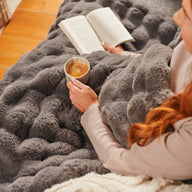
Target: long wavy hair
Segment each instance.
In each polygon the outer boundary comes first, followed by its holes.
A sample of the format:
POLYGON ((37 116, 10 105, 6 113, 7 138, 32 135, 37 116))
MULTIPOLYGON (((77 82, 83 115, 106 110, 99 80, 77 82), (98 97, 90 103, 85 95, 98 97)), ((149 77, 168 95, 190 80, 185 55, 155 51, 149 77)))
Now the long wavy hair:
POLYGON ((186 87, 183 93, 178 94, 172 97, 165 102, 161 105, 160 106, 153 109, 147 113, 146 118, 144 123, 134 123, 130 128, 128 134, 128 147, 129 147, 134 143, 136 142, 139 146, 143 146, 146 145, 156 138, 169 131, 173 124, 174 123, 179 120, 192 116, 192 80, 186 87))

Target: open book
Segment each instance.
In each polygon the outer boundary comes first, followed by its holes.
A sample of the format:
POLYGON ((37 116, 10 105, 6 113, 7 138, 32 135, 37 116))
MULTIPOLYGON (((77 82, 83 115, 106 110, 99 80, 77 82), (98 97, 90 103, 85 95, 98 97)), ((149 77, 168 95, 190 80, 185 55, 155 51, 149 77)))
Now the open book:
POLYGON ((61 21, 59 24, 59 26, 70 40, 80 54, 89 53, 94 52, 92 51, 104 50, 104 49, 101 44, 102 41, 112 46, 116 46, 125 42, 129 42, 134 41, 133 37, 130 34, 113 11, 108 7, 104 7, 106 8, 99 8, 92 11, 85 16, 81 15, 72 17, 61 21))

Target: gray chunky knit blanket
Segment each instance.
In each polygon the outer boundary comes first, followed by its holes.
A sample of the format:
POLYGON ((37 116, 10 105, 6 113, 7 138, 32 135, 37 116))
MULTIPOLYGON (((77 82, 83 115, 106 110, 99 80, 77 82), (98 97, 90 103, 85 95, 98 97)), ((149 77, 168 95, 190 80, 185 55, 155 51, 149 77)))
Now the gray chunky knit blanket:
POLYGON ((83 56, 88 59, 91 65, 91 75, 88 83, 96 92, 99 96, 100 107, 104 122, 109 125, 117 140, 124 145, 126 145, 126 134, 130 125, 134 122, 143 121, 147 112, 152 108, 158 105, 173 94, 169 88, 169 64, 172 54, 172 50, 177 44, 179 39, 178 30, 172 19, 161 12, 145 6, 140 3, 134 3, 129 0, 65 0, 61 5, 56 19, 51 27, 46 40, 38 45, 35 49, 24 55, 11 67, 6 72, 3 79, 0 82, 0 191, 3 192, 40 192, 54 184, 84 175, 90 172, 95 172, 102 174, 109 172, 102 165, 97 156, 85 132, 80 124, 80 118, 82 114, 71 104, 65 79, 63 68, 64 62, 73 56, 78 54, 74 47, 59 28, 58 23, 63 19, 82 14, 86 14, 92 10, 104 6, 110 6, 120 17, 123 23, 135 39, 135 43, 126 43, 122 46, 127 50, 142 53, 142 55, 133 59, 123 56, 108 53, 107 51, 100 51, 89 54, 83 56))

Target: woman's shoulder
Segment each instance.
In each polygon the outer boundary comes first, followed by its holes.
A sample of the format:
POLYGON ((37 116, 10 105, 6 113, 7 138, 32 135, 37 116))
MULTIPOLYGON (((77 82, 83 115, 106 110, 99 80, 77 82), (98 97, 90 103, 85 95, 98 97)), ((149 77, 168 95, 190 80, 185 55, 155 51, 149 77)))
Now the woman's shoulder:
POLYGON ((184 57, 191 58, 191 54, 185 49, 185 45, 183 40, 181 41, 180 42, 174 49, 173 56, 177 57, 181 57, 186 58, 184 57))
POLYGON ((188 117, 183 119, 182 119, 174 123, 173 125, 176 131, 181 129, 185 129, 192 133, 192 117, 188 117))

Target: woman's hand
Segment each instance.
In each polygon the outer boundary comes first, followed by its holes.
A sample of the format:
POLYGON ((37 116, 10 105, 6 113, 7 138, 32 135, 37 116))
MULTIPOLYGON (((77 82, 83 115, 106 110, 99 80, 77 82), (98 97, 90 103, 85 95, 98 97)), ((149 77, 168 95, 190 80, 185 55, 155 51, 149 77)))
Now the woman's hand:
POLYGON ((95 103, 98 103, 98 97, 94 91, 88 86, 82 83, 74 78, 71 78, 71 81, 67 82, 67 87, 69 88, 69 92, 70 98, 72 102, 73 105, 79 110, 84 113, 88 108, 91 105, 95 103))
POLYGON ((103 45, 104 49, 112 53, 119 54, 120 54, 125 51, 121 45, 119 45, 115 47, 110 46, 103 42, 102 43, 102 47, 103 45))

